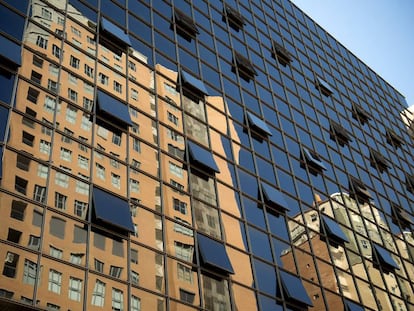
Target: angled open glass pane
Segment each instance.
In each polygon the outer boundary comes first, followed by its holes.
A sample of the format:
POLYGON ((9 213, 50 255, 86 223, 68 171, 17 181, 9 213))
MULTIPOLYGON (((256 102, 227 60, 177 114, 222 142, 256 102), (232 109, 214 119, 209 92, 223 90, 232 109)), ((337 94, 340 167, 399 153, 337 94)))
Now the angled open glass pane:
POLYGON ((7 61, 13 64, 17 67, 21 67, 21 46, 7 38, 0 35, 0 55, 7 61))
POLYGON ((322 215, 322 223, 324 227, 326 235, 332 238, 337 241, 345 242, 349 242, 348 238, 347 237, 342 230, 338 223, 328 217, 324 215, 322 215))
POLYGON ((228 274, 234 274, 234 271, 227 253, 224 244, 209 238, 201 234, 197 234, 198 243, 201 260, 203 265, 213 268, 217 269, 228 274))
POLYGON ((385 268, 390 268, 399 270, 400 269, 398 265, 394 259, 392 257, 389 251, 382 247, 376 244, 373 244, 373 250, 378 261, 378 262, 381 266, 385 266, 385 268))
POLYGON ((392 211, 392 215, 394 218, 399 220, 405 227, 409 227, 413 225, 414 223, 411 216, 409 214, 405 209, 401 207, 394 203, 392 205, 391 203, 392 211))
POLYGON ((315 153, 311 152, 307 149, 306 148, 302 148, 303 152, 307 162, 314 166, 315 166, 322 170, 326 170, 326 168, 322 161, 319 158, 315 153))
POLYGON ((110 193, 105 191, 98 188, 93 188, 93 207, 95 219, 104 223, 114 226, 123 230, 133 232, 135 231, 133 223, 131 217, 129 205, 127 201, 115 196, 110 193))
POLYGON ((272 134, 269 128, 265 122, 253 114, 249 112, 246 113, 249 126, 253 128, 255 130, 265 134, 271 136, 272 134))
POLYGON ((351 176, 349 180, 349 186, 350 190, 354 192, 355 195, 366 201, 372 199, 372 198, 369 192, 363 183, 359 180, 354 177, 351 176))
POLYGON ((133 125, 129 112, 127 105, 122 103, 113 97, 102 91, 98 90, 98 99, 97 97, 98 109, 97 114, 104 118, 114 119, 114 123, 117 124, 121 123, 123 127, 127 127, 133 125))
POLYGON ((101 27, 102 31, 120 41, 125 45, 127 46, 131 46, 131 42, 129 36, 124 32, 125 31, 108 20, 106 18, 102 17, 101 22, 101 27))
POLYGON ((208 95, 208 92, 203 82, 199 79, 195 77, 187 72, 183 70, 181 72, 181 76, 182 82, 184 85, 188 85, 205 95, 208 95))
POLYGON ((227 16, 230 25, 236 28, 236 30, 242 29, 245 24, 245 22, 243 16, 234 8, 227 4, 224 6, 224 10, 227 16))
POLYGON ((321 90, 324 95, 329 96, 333 93, 333 90, 329 84, 321 78, 319 77, 317 77, 316 80, 317 85, 321 90))
POLYGON ((192 18, 176 8, 175 8, 174 12, 176 24, 195 37, 195 36, 200 33, 193 19, 192 18))
POLYGON ((350 300, 345 300, 344 307, 345 307, 345 311, 364 311, 364 309, 363 307, 359 305, 354 302, 348 301, 350 300))
POLYGON ((220 172, 211 152, 190 141, 189 140, 187 145, 189 150, 190 162, 196 166, 201 166, 217 173, 219 173, 220 172))
POLYGON ((280 271, 280 282, 282 286, 283 292, 285 296, 284 298, 290 301, 295 301, 309 306, 313 306, 313 305, 306 291, 306 290, 301 281, 298 277, 290 274, 284 271, 280 271))
POLYGON ((262 182, 261 184, 262 194, 264 200, 266 204, 272 207, 283 210, 284 211, 289 211, 289 208, 287 203, 286 202, 282 193, 274 188, 262 182))
POLYGON ((342 146, 346 143, 351 142, 352 140, 349 134, 345 128, 343 126, 336 122, 332 120, 330 120, 330 127, 331 133, 332 133, 337 137, 339 138, 339 142, 340 142, 342 146))

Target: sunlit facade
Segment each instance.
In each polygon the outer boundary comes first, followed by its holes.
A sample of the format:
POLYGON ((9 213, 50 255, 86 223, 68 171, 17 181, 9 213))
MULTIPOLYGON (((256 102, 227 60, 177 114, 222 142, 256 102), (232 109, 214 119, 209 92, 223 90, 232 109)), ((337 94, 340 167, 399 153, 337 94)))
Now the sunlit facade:
POLYGON ((413 230, 414 182, 413 143, 405 124, 408 114, 404 97, 371 70, 289 1, 232 1, 54 0, 0 0, 0 219, 0 310, 108 310, 129 311, 152 310, 262 310, 413 310, 414 241, 413 230))

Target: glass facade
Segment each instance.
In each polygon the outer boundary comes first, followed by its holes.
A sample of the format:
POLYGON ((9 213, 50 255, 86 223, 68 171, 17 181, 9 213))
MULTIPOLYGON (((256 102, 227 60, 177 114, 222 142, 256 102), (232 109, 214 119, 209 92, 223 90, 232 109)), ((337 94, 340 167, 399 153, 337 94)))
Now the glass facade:
POLYGON ((0 229, 0 310, 167 310, 414 310, 414 241, 413 237, 414 189, 413 142, 405 123, 409 117, 404 97, 288 0, 156 0, 0 0, 0 210, 2 217, 0 229))

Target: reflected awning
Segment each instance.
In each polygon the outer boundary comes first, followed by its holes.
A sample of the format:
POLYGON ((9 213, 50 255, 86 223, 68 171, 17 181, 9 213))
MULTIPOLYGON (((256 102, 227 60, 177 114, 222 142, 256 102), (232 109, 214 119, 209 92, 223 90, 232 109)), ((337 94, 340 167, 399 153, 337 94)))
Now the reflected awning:
POLYGON ((117 227, 126 231, 135 232, 134 226, 131 217, 129 205, 127 201, 113 195, 105 191, 98 188, 93 188, 93 205, 94 213, 96 220, 101 221, 107 224, 117 227))
POLYGON ((100 27, 101 25, 101 29, 105 34, 109 34, 110 36, 128 46, 131 46, 131 42, 129 36, 125 32, 125 31, 108 20, 106 18, 102 17, 100 27))
POLYGON ((267 205, 268 205, 275 208, 281 209, 284 211, 289 211, 289 207, 284 198, 284 196, 281 192, 270 186, 262 182, 261 185, 263 199, 267 205))
POLYGON ((21 65, 21 46, 13 41, 7 38, 0 35, 0 54, 3 58, 9 62, 13 63, 16 67, 20 67, 21 65))
POLYGON ((266 121, 262 120, 253 114, 249 112, 246 113, 249 126, 253 128, 253 130, 257 131, 266 135, 267 135, 271 136, 272 134, 269 128, 265 122, 266 121))
POLYGON ((196 144, 188 140, 188 144, 187 144, 189 152, 190 160, 189 158, 190 162, 196 166, 201 166, 217 173, 219 173, 220 172, 218 167, 211 152, 196 144))
POLYGON ((199 233, 197 236, 200 255, 202 264, 212 268, 214 268, 226 273, 227 274, 234 274, 234 271, 227 253, 224 244, 207 237, 199 233))
POLYGON ((124 104, 108 94, 102 91, 98 90, 97 103, 97 115, 105 119, 109 119, 111 121, 115 124, 121 123, 123 127, 128 127, 133 125, 129 112, 127 105, 124 104))

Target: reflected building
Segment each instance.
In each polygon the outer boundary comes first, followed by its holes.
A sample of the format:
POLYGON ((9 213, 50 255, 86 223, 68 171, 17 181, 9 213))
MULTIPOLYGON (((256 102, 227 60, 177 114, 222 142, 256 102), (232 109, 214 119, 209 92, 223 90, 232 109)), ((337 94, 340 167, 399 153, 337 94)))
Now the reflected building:
POLYGON ((5 310, 289 310, 409 310, 414 308, 413 284, 409 276, 414 275, 413 205, 414 180, 411 150, 414 145, 404 126, 406 102, 402 96, 289 1, 185 1, 93 0, 0 0, 0 210, 3 216, 0 231, 0 272, 0 309, 5 310))

